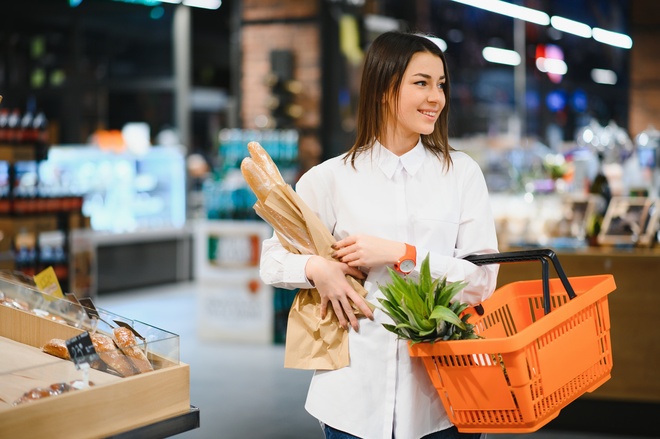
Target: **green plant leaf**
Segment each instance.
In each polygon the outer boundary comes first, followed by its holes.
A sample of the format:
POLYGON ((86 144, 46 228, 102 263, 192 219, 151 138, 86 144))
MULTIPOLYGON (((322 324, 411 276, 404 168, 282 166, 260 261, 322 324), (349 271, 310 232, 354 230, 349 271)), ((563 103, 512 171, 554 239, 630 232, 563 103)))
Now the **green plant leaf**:
POLYGON ((400 307, 393 303, 385 299, 379 298, 378 299, 382 306, 382 310, 392 318, 392 320, 398 322, 406 320, 407 316, 400 307))
POLYGON ((389 284, 378 286, 383 296, 377 299, 380 304, 379 308, 392 319, 394 324, 383 324, 384 328, 400 337, 408 340, 412 343, 440 341, 441 340, 479 338, 474 332, 474 325, 467 323, 469 315, 461 316, 462 312, 470 305, 451 300, 468 284, 464 282, 448 282, 445 276, 434 280, 431 275, 429 258, 428 254, 421 266, 419 278, 413 276, 403 277, 393 270, 388 268, 390 279, 389 284))
POLYGON ((443 306, 436 306, 431 314, 430 318, 443 320, 447 322, 457 326, 462 329, 465 329, 465 325, 461 319, 454 313, 448 308, 443 306))
POLYGON ((443 290, 440 295, 439 303, 436 302, 436 305, 441 305, 449 308, 449 305, 454 296, 464 288, 464 287, 468 285, 464 282, 456 282, 450 283, 444 278, 442 284, 443 290))

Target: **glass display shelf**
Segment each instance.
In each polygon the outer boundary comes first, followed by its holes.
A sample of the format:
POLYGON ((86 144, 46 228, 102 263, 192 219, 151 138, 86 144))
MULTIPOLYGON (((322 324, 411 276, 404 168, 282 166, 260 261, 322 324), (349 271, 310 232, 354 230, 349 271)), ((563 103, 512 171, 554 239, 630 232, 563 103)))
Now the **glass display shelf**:
POLYGON ((190 413, 189 366, 179 361, 179 335, 90 305, 83 306, 70 297, 56 298, 40 291, 31 285, 2 272, 0 278, 0 349, 3 353, 0 364, 0 439, 12 437, 106 437, 131 431, 142 426, 190 413), (95 355, 82 359, 70 348, 93 346, 95 355))

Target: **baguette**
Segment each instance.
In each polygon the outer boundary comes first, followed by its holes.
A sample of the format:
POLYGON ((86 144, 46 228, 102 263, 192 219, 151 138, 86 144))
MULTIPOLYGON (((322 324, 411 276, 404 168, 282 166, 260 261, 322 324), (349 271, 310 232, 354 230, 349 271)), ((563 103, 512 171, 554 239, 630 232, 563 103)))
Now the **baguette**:
POLYGON ((251 157, 257 165, 259 167, 265 171, 276 185, 284 185, 286 184, 278 168, 270 156, 258 142, 253 141, 248 143, 247 147, 251 157))
POLYGON ((108 367, 117 372, 120 376, 125 377, 134 375, 136 371, 129 360, 115 344, 112 338, 106 335, 98 333, 89 334, 98 355, 108 367))
POLYGON ((139 373, 154 371, 152 366, 144 352, 138 347, 136 337, 130 329, 123 327, 116 327, 113 331, 115 342, 124 353, 130 360, 139 373))
POLYGON ((264 202, 269 194, 275 186, 275 182, 263 168, 259 167, 255 161, 249 157, 245 157, 241 163, 241 171, 246 181, 257 197, 259 201, 264 202))
MULTIPOLYGON (((277 235, 281 242, 283 239, 288 245, 296 249, 302 254, 315 254, 314 246, 305 228, 295 224, 289 219, 279 214, 272 209, 267 209, 261 203, 256 203, 254 207, 257 214, 277 230, 277 235)), ((283 245, 288 246, 283 243, 283 245)))

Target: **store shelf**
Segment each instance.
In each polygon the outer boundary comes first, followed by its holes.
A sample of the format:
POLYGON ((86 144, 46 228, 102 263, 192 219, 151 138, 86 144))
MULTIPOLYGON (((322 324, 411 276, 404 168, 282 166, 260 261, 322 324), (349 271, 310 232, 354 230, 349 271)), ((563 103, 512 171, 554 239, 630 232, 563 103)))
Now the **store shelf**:
POLYGON ((112 437, 156 437, 157 432, 174 434, 199 425, 199 412, 190 406, 190 367, 179 361, 179 337, 175 334, 99 309, 100 320, 93 322, 80 306, 68 300, 49 297, 25 285, 2 279, 0 285, 4 297, 21 303, 21 309, 0 305, 0 339, 3 355, 0 365, 0 394, 4 395, 0 400, 0 439, 23 437, 78 438, 84 439, 112 437), (68 340, 86 331, 113 334, 107 322, 121 319, 145 337, 149 360, 154 369, 122 377, 116 373, 107 373, 102 366, 89 369, 89 376, 92 386, 12 406, 17 396, 34 387, 75 380, 84 380, 84 372, 76 367, 72 361, 60 359, 42 352, 41 346, 54 338, 68 340), (53 321, 52 315, 67 322, 53 321))

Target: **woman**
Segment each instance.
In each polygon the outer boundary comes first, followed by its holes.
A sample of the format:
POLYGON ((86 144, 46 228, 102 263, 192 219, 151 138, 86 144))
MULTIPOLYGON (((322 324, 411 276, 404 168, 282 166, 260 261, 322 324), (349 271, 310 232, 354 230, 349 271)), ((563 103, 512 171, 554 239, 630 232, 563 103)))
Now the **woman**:
POLYGON ((392 321, 379 308, 372 313, 366 303, 378 304, 379 287, 389 281, 388 267, 396 268, 402 275, 418 276, 422 259, 429 253, 433 278, 446 276, 450 282, 463 280, 470 283, 456 298, 462 302, 477 303, 491 295, 496 284, 497 265, 477 266, 461 258, 468 254, 497 252, 497 239, 484 178, 478 164, 465 154, 454 150, 448 145, 449 79, 444 54, 429 38, 390 31, 375 39, 368 50, 363 71, 358 112, 356 142, 346 154, 329 160, 311 169, 300 178, 296 190, 302 198, 319 216, 337 240, 333 261, 317 256, 294 255, 286 251, 275 237, 264 242, 260 274, 266 283, 284 288, 317 288, 322 301, 321 314, 331 305, 341 324, 349 331, 350 366, 336 370, 316 372, 311 383, 305 409, 320 421, 328 438, 401 439, 475 437, 480 435, 460 435, 451 424, 420 359, 409 358, 406 340, 401 340, 381 326, 392 321), (346 274, 365 280, 366 301, 354 292, 345 278, 346 274), (352 311, 351 301, 369 318, 358 321, 352 311))

